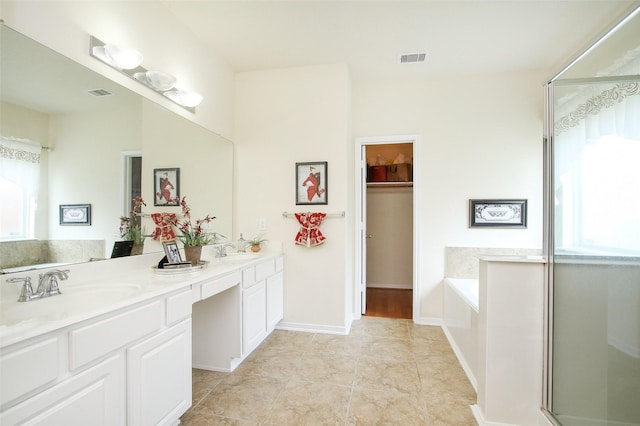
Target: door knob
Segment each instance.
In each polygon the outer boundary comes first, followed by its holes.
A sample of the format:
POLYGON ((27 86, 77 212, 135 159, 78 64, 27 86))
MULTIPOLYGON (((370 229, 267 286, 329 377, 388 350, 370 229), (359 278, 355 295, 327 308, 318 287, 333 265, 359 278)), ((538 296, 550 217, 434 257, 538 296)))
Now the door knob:
POLYGON ((368 234, 367 233, 366 238, 370 239, 368 238, 372 238, 372 234, 368 234))

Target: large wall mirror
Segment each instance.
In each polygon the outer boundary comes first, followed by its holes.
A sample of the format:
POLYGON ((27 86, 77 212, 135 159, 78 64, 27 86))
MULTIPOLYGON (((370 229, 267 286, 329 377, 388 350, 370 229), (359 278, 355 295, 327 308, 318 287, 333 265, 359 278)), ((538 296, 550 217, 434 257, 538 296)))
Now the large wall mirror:
MULTIPOLYGON (((182 117, 7 27, 0 24, 1 63, 0 114, 0 135, 4 143, 24 143, 45 146, 40 155, 37 201, 26 216, 21 213, 23 205, 3 203, 0 234, 0 270, 11 272, 18 267, 48 266, 59 263, 74 263, 109 258, 115 241, 119 241, 120 216, 126 215, 130 194, 127 190, 127 158, 141 156, 141 194, 146 203, 142 224, 146 234, 152 234, 156 226, 148 215, 155 213, 181 213, 179 206, 154 206, 154 169, 179 169, 180 196, 186 196, 195 219, 213 214, 217 218, 210 224, 209 231, 232 237, 232 190, 233 144, 228 140, 182 117), (61 224, 60 205, 90 205, 90 224, 61 224), (6 231, 10 227, 33 230, 27 235, 6 231)), ((162 244, 147 237, 143 253, 162 252, 162 244)), ((0 191, 10 191, 5 179, 0 191)), ((8 170, 5 162, 0 175, 8 170)))

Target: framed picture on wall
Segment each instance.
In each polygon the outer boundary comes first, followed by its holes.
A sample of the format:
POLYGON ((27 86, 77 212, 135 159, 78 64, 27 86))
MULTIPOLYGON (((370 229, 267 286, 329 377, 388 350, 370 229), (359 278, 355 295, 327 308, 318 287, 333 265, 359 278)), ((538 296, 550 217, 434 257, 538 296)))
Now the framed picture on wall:
POLYGON ((469 202, 469 207, 470 227, 501 227, 526 228, 527 224, 527 200, 513 200, 515 199, 501 200, 471 199, 469 202))
POLYGON ((71 204, 69 205, 59 205, 59 221, 60 225, 91 225, 91 204, 71 204))
POLYGON ((159 169, 154 169, 154 206, 178 206, 180 203, 180 168, 161 168, 159 169))
POLYGON ((328 188, 327 181, 328 175, 327 170, 328 162, 300 162, 296 164, 296 186, 295 190, 296 198, 296 205, 328 205, 328 188))

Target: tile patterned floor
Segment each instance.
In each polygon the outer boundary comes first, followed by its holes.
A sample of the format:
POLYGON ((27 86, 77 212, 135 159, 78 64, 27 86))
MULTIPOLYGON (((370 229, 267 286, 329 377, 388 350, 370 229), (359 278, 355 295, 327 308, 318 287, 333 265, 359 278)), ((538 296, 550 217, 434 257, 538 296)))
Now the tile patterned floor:
POLYGON ((436 327, 415 325, 409 320, 364 317, 359 321, 355 321, 348 336, 283 331, 275 330, 232 374, 193 369, 193 406, 181 419, 182 426, 225 425, 263 425, 267 426, 300 425, 420 425, 477 425, 468 406, 475 403, 476 395, 440 328, 436 327))

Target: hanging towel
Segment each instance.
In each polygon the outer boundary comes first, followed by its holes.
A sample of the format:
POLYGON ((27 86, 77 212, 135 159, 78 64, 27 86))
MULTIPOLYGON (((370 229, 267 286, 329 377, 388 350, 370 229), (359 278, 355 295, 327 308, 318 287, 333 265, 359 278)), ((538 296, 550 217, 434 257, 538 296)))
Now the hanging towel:
POLYGON ((326 239, 318 228, 322 223, 327 213, 314 212, 316 213, 306 212, 308 213, 295 213, 295 216, 301 226, 295 238, 295 243, 301 245, 308 247, 316 246, 322 244, 326 239))
POLYGON ((152 213, 151 217, 156 227, 152 236, 153 240, 158 241, 168 241, 175 240, 176 237, 173 228, 172 224, 176 222, 176 213, 152 213))

